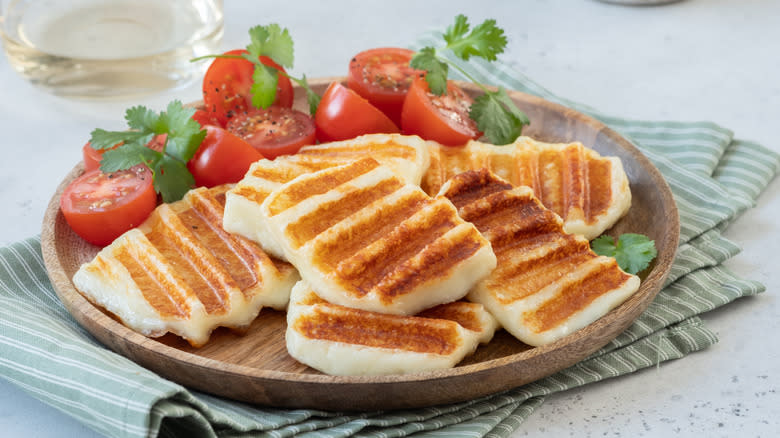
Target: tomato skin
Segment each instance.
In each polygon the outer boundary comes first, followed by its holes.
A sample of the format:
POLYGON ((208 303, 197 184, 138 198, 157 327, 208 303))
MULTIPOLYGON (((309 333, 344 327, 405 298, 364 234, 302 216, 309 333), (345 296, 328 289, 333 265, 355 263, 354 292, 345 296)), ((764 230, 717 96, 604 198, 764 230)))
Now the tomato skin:
POLYGON ((192 119, 199 123, 199 124, 203 129, 207 126, 221 126, 219 122, 213 117, 211 113, 208 112, 203 109, 199 109, 193 114, 192 119))
MULTIPOLYGON (((250 90, 253 83, 252 76, 254 69, 254 64, 244 59, 215 58, 204 76, 202 87, 205 110, 224 128, 228 121, 235 115, 254 108, 252 101, 250 90)), ((290 79, 279 73, 276 98, 273 104, 288 107, 292 106, 294 93, 290 79)), ((285 71, 282 67, 266 56, 260 56, 260 60, 262 64, 273 67, 283 72, 285 71)), ((224 55, 241 55, 248 52, 244 49, 227 51, 224 55)))
POLYGON ((248 143, 266 158, 273 159, 281 155, 295 154, 303 145, 315 144, 316 136, 314 121, 311 116, 302 112, 284 107, 272 106, 267 109, 257 109, 238 115, 228 123, 227 130, 248 143))
POLYGON ((347 80, 347 86, 366 99, 389 117, 396 125, 400 125, 402 109, 405 97, 414 78, 423 72, 410 68, 409 63, 415 52, 409 49, 388 47, 383 47, 363 51, 354 56, 350 62, 347 80))
POLYGON ((335 141, 353 138, 363 134, 380 133, 400 133, 398 126, 383 113, 361 96, 337 82, 332 82, 322 97, 321 101, 315 114, 315 121, 317 133, 317 139, 321 142, 335 141))
POLYGON ((243 178, 252 163, 264 158, 259 152, 242 139, 221 128, 213 126, 206 126, 207 134, 193 157, 186 165, 195 179, 196 186, 212 187, 223 184, 238 182, 243 178))
MULTIPOLYGON (((82 147, 83 160, 85 171, 88 171, 98 169, 104 153, 107 149, 95 150, 97 149, 92 148, 90 142, 88 142, 82 147)), ((147 146, 157 151, 161 151, 165 143, 168 134, 160 134, 155 136, 154 136, 147 146)), ((109 149, 115 149, 121 145, 120 143, 109 149)))
POLYGON ((75 232, 86 241, 99 246, 106 246, 129 229, 139 226, 157 206, 157 196, 153 187, 151 171, 143 164, 127 170, 106 174, 97 169, 86 172, 71 182, 64 191, 60 199, 60 207, 66 221, 75 232))
POLYGON ((407 135, 418 135, 424 139, 436 141, 444 145, 453 146, 463 146, 470 140, 479 138, 481 134, 478 130, 475 122, 469 117, 468 112, 473 100, 452 81, 447 82, 447 95, 437 96, 429 92, 428 85, 424 78, 417 77, 413 82, 406 97, 402 111, 402 132, 407 135))

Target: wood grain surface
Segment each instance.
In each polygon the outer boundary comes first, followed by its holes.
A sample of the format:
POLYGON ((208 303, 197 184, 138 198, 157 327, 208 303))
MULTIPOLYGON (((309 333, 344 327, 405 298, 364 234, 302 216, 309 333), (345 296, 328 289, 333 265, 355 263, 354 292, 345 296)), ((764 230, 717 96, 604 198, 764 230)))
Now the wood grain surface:
MULTIPOLYGON (((549 345, 533 348, 523 344, 504 331, 499 331, 490 343, 479 347, 474 354, 452 369, 405 375, 377 376, 328 376, 299 363, 287 354, 284 337, 285 313, 264 309, 245 334, 217 328, 206 346, 196 349, 172 334, 151 340, 127 328, 85 299, 73 286, 71 278, 81 264, 92 259, 99 249, 85 242, 71 231, 59 210, 59 198, 66 185, 84 171, 80 163, 64 179, 52 198, 43 222, 41 239, 45 265, 56 292, 73 317, 107 347, 168 379, 201 391, 237 400, 274 407, 313 408, 339 411, 414 408, 466 400, 508 389, 537 380, 574 364, 599 349, 627 328, 647 307, 661 288, 672 264, 679 239, 679 217, 670 189, 656 168, 628 141, 596 120, 575 111, 527 94, 509 91, 510 96, 532 121, 523 134, 548 142, 580 141, 601 154, 620 157, 629 179, 632 193, 632 208, 608 233, 615 236, 628 232, 645 234, 655 241, 659 255, 642 275, 642 286, 629 300, 592 324, 549 345)), ((320 95, 331 81, 344 78, 322 78, 310 82, 320 95)), ((295 107, 306 108, 305 96, 297 89, 295 107)), ((461 84, 470 94, 477 95, 479 90, 469 84, 461 84)))

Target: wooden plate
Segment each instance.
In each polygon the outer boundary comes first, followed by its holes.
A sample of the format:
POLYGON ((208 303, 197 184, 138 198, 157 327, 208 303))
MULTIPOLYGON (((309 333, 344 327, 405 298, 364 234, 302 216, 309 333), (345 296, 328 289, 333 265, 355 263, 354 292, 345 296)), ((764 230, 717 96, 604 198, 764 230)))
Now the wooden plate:
MULTIPOLYGON (((546 346, 531 349, 501 330, 488 345, 479 347, 475 353, 453 369, 407 375, 338 377, 325 375, 298 363, 287 354, 284 341, 285 319, 283 312, 263 310, 248 332, 242 335, 218 328, 206 346, 196 350, 174 335, 151 339, 130 330, 86 300, 73 286, 71 278, 81 264, 92 259, 98 249, 82 240, 70 230, 58 208, 60 195, 67 184, 82 172, 80 164, 69 173, 53 196, 45 216, 42 231, 42 245, 45 264, 57 294, 73 316, 107 347, 168 379, 198 390, 233 399, 269 406, 337 410, 364 410, 413 408, 466 400, 529 383, 572 365, 599 349, 627 328, 653 300, 668 274, 678 244, 679 218, 670 189, 656 168, 629 142, 596 120, 575 111, 523 93, 510 91, 510 95, 532 121, 525 133, 542 141, 559 142, 579 141, 605 155, 619 156, 628 175, 633 196, 632 209, 609 231, 614 235, 629 232, 643 233, 655 240, 659 255, 643 276, 642 286, 629 300, 589 326, 546 346)), ((321 94, 331 81, 344 78, 324 78, 312 82, 315 90, 321 94)), ((462 84, 469 93, 478 94, 476 87, 462 84)), ((301 92, 295 106, 305 108, 301 92)))

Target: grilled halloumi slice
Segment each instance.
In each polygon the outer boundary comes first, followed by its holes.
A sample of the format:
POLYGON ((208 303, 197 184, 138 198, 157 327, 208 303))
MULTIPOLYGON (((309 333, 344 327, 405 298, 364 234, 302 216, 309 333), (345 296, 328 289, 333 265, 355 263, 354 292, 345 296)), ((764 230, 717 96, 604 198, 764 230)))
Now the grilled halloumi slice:
POLYGON ((72 279, 76 288, 91 301, 117 316, 126 326, 146 336, 155 337, 171 332, 184 338, 195 347, 207 343, 213 329, 219 326, 241 329, 248 327, 265 305, 282 311, 288 303, 290 290, 299 277, 296 270, 288 263, 272 260, 254 243, 225 231, 221 228, 225 186, 211 189, 202 188, 191 190, 181 201, 160 205, 142 225, 125 233, 99 252, 93 260, 81 266, 72 279))
MULTIPOLYGON (((421 178, 428 166, 430 144, 416 136, 405 136, 397 134, 370 134, 347 140, 303 147, 297 154, 278 157, 274 161, 263 159, 253 164, 243 179, 233 189, 228 192, 223 225, 226 230, 238 234, 256 242, 270 242, 267 229, 257 221, 260 205, 267 196, 283 184, 298 176, 320 170, 349 163, 369 156, 387 166, 400 178, 407 183, 419 185, 421 178)), ((277 257, 284 257, 280 247, 273 246, 263 247, 268 253, 277 257)))
POLYGON ((528 186, 515 187, 483 169, 459 174, 445 183, 440 192, 455 204, 462 218, 472 222, 491 243, 497 258, 497 268, 467 295, 469 300, 483 304, 499 321, 504 328, 524 343, 534 346, 548 344, 593 322, 630 297, 639 287, 640 281, 637 276, 625 273, 618 266, 614 258, 596 255, 590 248, 588 240, 579 235, 566 234, 559 216, 542 205, 528 186))
POLYGON ((462 298, 476 282, 487 275, 495 266, 495 258, 488 242, 473 225, 459 218, 453 205, 447 200, 430 198, 416 185, 406 184, 389 169, 370 157, 352 163, 300 176, 271 193, 262 204, 259 219, 265 222, 271 242, 260 242, 263 247, 276 246, 323 298, 336 304, 377 312, 411 315, 430 307, 462 298))
POLYGON ((315 294, 308 283, 300 281, 293 289, 287 316, 286 343, 289 354, 298 361, 325 373, 333 375, 373 375, 402 374, 451 368, 476 349, 479 344, 490 342, 499 323, 480 304, 458 301, 437 306, 414 316, 391 315, 351 308, 329 303, 315 294))
POLYGON ((627 176, 618 157, 602 157, 595 151, 585 147, 580 143, 556 144, 539 142, 527 137, 519 137, 513 145, 499 146, 473 141, 461 148, 430 146, 430 165, 422 181, 423 190, 432 195, 438 193, 442 185, 453 176, 465 171, 485 168, 516 186, 529 186, 541 203, 563 218, 566 233, 580 234, 590 240, 600 235, 626 214, 631 204, 631 194, 627 176))

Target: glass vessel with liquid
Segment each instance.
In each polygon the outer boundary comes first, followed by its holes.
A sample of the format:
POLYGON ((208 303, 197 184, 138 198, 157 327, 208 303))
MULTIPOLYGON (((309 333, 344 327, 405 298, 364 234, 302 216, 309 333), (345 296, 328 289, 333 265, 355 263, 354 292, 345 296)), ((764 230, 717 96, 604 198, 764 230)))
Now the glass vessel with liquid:
POLYGON ((201 76, 205 68, 204 63, 190 63, 191 58, 218 52, 223 33, 222 0, 0 0, 0 30, 6 54, 12 67, 35 85, 58 95, 85 98, 128 96, 150 93, 182 86, 201 76))

